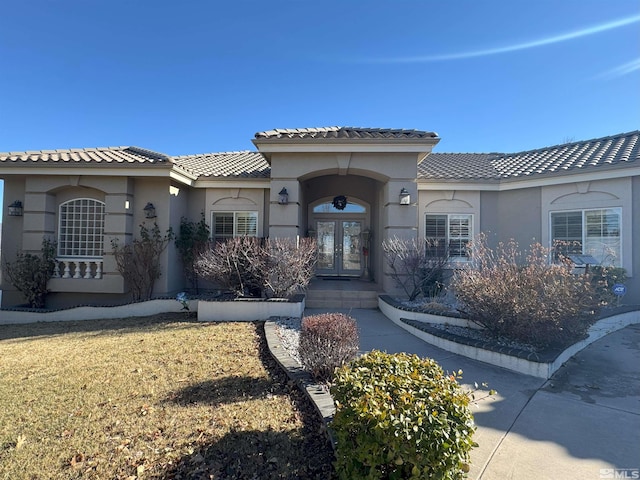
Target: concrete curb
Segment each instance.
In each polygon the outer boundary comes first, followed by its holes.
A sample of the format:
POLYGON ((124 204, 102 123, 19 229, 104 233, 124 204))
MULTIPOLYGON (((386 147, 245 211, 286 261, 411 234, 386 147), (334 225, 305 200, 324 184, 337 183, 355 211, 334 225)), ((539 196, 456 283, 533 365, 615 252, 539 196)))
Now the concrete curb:
POLYGON ((640 323, 640 311, 636 310, 622 313, 601 319, 589 328, 586 338, 553 355, 549 358, 539 359, 511 355, 507 352, 485 348, 465 342, 458 342, 436 333, 433 329, 428 328, 428 322, 422 320, 426 327, 420 328, 420 320, 407 321, 398 314, 386 314, 394 308, 381 300, 381 310, 392 322, 423 341, 447 351, 513 371, 545 379, 549 379, 566 361, 592 343, 610 333, 614 332, 632 324, 640 323))
POLYGON ((332 397, 326 388, 316 383, 310 373, 304 370, 284 349, 276 332, 276 327, 275 322, 269 320, 265 322, 264 326, 265 336, 270 353, 291 379, 299 385, 311 401, 319 415, 323 419, 328 437, 334 449, 336 444, 334 436, 330 428, 330 424, 335 413, 335 405, 332 397))

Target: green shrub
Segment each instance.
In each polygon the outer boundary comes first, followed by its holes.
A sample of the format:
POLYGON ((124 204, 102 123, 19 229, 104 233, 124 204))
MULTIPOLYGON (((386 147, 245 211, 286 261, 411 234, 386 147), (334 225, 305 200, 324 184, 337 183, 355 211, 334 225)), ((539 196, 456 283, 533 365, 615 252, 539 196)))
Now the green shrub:
POLYGON ((488 247, 484 236, 479 236, 473 243, 473 260, 470 266, 456 271, 453 284, 459 304, 458 309, 467 314, 470 320, 482 325, 495 336, 508 338, 540 347, 565 346, 582 338, 596 319, 601 303, 590 275, 577 275, 572 273, 573 267, 569 262, 549 264, 550 251, 539 244, 531 245, 529 253, 524 259, 516 242, 512 240, 506 244, 500 243, 494 251, 488 247))
POLYGON ((49 292, 47 286, 49 279, 54 275, 55 265, 56 243, 47 238, 43 238, 41 250, 41 255, 19 252, 17 253, 15 262, 8 262, 4 264, 4 270, 9 280, 14 287, 23 294, 30 307, 35 308, 44 308, 46 297, 49 292))
POLYGON ((446 374, 434 360, 404 353, 394 354, 372 351, 336 371, 331 391, 336 403, 336 413, 331 425, 337 441, 336 456, 336 470, 341 479, 462 479, 468 471, 469 453, 474 444, 472 437, 475 427, 470 407, 471 394, 464 392, 457 382, 457 374, 446 374))
POLYGON ((359 336, 356 321, 349 316, 339 313, 327 313, 306 317, 302 320, 298 354, 304 367, 317 379, 321 381, 329 381, 333 376, 335 369, 343 365, 355 357, 359 349, 359 336))
POLYGON ((204 212, 201 212, 201 217, 199 222, 194 222, 185 217, 181 217, 179 232, 175 239, 175 244, 183 263, 185 276, 197 294, 198 292, 198 277, 195 264, 199 255, 209 247, 210 230, 205 220, 204 212))

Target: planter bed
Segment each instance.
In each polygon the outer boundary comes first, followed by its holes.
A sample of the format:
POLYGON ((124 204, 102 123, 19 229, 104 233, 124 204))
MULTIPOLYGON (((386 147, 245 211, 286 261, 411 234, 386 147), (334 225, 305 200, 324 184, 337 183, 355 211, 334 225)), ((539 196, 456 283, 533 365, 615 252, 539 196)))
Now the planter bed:
POLYGON ((535 352, 512 346, 506 346, 490 340, 482 340, 461 336, 433 326, 432 324, 451 325, 473 328, 480 328, 468 320, 452 317, 420 312, 404 307, 398 302, 382 294, 379 298, 380 310, 393 322, 426 342, 448 351, 511 370, 541 378, 548 379, 570 358, 588 345, 608 334, 634 323, 640 323, 640 306, 630 306, 613 309, 609 311, 588 330, 586 338, 564 349, 551 349, 535 352))
POLYGON ((198 320, 203 321, 244 321, 267 320, 272 317, 301 317, 305 308, 305 298, 304 294, 298 294, 289 299, 272 299, 244 298, 228 300, 223 299, 201 300, 198 303, 198 320))
MULTIPOLYGON (((18 307, 0 310, 0 324, 20 324, 40 322, 71 321, 91 320, 149 316, 161 313, 184 311, 182 305, 174 298, 168 299, 158 299, 116 306, 81 306, 65 309, 52 310, 27 308, 18 307)), ((197 311, 198 300, 190 300, 189 305, 190 311, 197 311)))

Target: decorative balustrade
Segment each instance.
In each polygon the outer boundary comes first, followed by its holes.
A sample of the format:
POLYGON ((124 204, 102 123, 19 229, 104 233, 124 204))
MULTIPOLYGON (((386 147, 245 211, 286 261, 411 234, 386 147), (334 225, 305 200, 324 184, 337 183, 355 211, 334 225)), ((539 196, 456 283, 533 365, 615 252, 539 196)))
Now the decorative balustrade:
POLYGON ((54 278, 58 278, 67 279, 71 278, 76 279, 98 279, 102 278, 102 274, 103 262, 102 258, 86 258, 75 257, 71 258, 59 258, 55 259, 54 278))

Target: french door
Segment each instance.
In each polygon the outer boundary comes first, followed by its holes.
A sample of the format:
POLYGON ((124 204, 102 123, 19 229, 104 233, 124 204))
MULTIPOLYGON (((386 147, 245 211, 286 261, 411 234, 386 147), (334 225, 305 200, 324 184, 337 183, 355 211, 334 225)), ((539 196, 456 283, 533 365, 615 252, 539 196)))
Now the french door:
POLYGON ((361 276, 363 268, 361 235, 362 229, 362 221, 346 219, 324 219, 316 221, 316 226, 318 249, 318 260, 316 271, 317 275, 336 276, 361 276))

